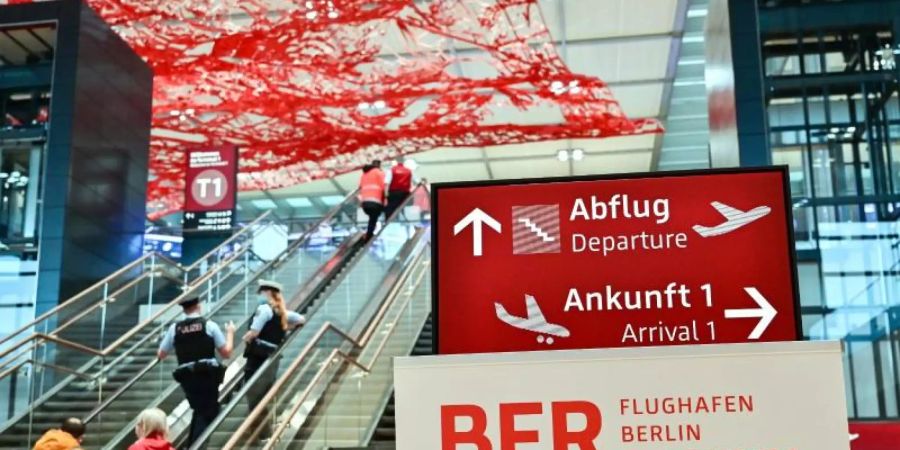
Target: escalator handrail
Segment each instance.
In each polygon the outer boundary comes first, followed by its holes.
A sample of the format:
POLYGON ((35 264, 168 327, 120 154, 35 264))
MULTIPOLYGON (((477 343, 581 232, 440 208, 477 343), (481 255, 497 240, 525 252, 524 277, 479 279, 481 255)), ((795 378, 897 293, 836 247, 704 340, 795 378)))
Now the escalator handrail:
POLYGON ((28 323, 17 329, 8 335, 0 339, 0 346, 22 333, 26 332, 41 322, 60 312, 64 309, 73 305, 83 297, 119 276, 140 265, 152 258, 156 258, 171 266, 180 270, 179 265, 164 255, 156 252, 152 252, 146 254, 126 265, 89 287, 76 294, 28 323))
MULTIPOLYGON (((238 440, 266 413, 269 405, 281 389, 293 376, 313 350, 318 342, 323 339, 328 331, 332 331, 352 345, 354 349, 364 349, 374 334, 374 330, 380 324, 381 320, 396 300, 400 290, 411 275, 419 260, 425 252, 421 251, 404 270, 402 274, 382 301, 377 313, 372 317, 362 335, 358 338, 353 337, 330 321, 325 322, 279 378, 258 404, 253 409, 241 425, 231 436, 221 450, 231 450, 238 444, 238 440)), ((300 398, 305 398, 316 383, 317 379, 322 376, 324 371, 328 368, 328 364, 323 364, 300 398)), ((226 415, 221 415, 206 431, 210 431, 217 428, 226 415)), ((325 361, 329 361, 342 353, 339 348, 335 348, 325 361)), ((264 368, 260 368, 247 385, 245 389, 252 385, 262 372, 264 368)), ((423 233, 419 239, 427 239, 428 233, 423 233)), ((198 443, 205 440, 202 436, 198 443)))
MULTIPOLYGON (((233 401, 223 409, 218 416, 207 428, 205 433, 195 441, 195 447, 209 438, 214 430, 220 426, 222 422, 231 410, 236 406, 236 402, 233 401)), ((398 216, 407 205, 414 201, 416 193, 421 189, 428 194, 429 190, 427 182, 423 180, 415 187, 401 204, 385 222, 388 223, 398 216)), ((244 383, 244 388, 237 394, 236 398, 240 398, 244 393, 247 387, 255 383, 261 373, 264 373, 269 363, 276 358, 270 357, 251 379, 244 383)), ((387 227, 385 226, 380 229, 369 241, 366 245, 370 245, 377 240, 387 227)), ((351 271, 358 259, 356 259, 345 269, 345 273, 351 271)), ((284 344, 276 351, 275 355, 280 355, 286 346, 284 344)))
MULTIPOLYGON (((220 262, 217 266, 196 279, 186 290, 150 317, 134 327, 111 344, 103 349, 95 349, 55 336, 50 340, 68 348, 93 356, 94 360, 89 361, 76 370, 81 373, 96 364, 96 358, 104 358, 110 355, 140 331, 150 326, 161 317, 177 305, 181 300, 190 296, 199 288, 205 289, 204 284, 241 257, 251 251, 251 246, 244 246, 227 259, 220 262)), ((156 336, 162 328, 169 323, 158 325, 155 330, 150 331, 137 343, 116 358, 113 363, 103 366, 92 378, 99 379, 107 372, 115 367, 114 363, 122 360, 133 353, 150 338, 156 336)), ((41 404, 70 382, 74 378, 70 375, 67 379, 62 380, 46 393, 31 403, 32 407, 37 404, 41 404)), ((350 200, 352 196, 347 196, 343 202, 334 208, 319 221, 322 223, 336 216, 345 203, 350 200)), ((0 425, 0 432, 29 413, 30 407, 0 425)), ((251 280, 254 281, 277 260, 274 259, 261 268, 251 280)), ((40 336, 32 335, 24 340, 23 344, 31 340, 40 341, 40 336)), ((307 240, 315 229, 308 231, 298 240, 307 240)), ((2 376, 7 376, 19 367, 2 372, 2 376)), ((9 352, 4 352, 1 357, 9 352)), ((244 285, 239 285, 242 289, 244 285)))
MULTIPOLYGON (((337 216, 340 212, 356 195, 356 191, 350 194, 340 203, 334 207, 314 225, 289 246, 278 256, 269 261, 251 277, 235 286, 232 291, 238 292, 259 279, 262 273, 285 260, 281 255, 291 254, 300 247, 303 243, 308 241, 321 225, 330 221, 337 216)), ((154 359, 114 393, 109 396, 86 417, 85 422, 92 420, 98 416, 108 406, 130 388, 144 375, 159 363, 159 359, 154 359)), ((156 329, 149 332, 137 343, 130 349, 118 357, 117 361, 129 356, 148 339, 158 334, 173 322, 167 321, 158 325, 156 329)), ((206 315, 213 315, 229 301, 218 301, 214 307, 206 315)), ((189 290, 168 304, 165 309, 177 304, 178 300, 190 294, 189 290)), ((251 251, 250 247, 244 247, 243 251, 251 251)), ((154 317, 161 316, 160 311, 154 317)), ((110 364, 111 368, 116 364, 110 364)))
MULTIPOLYGON (((140 379, 156 366, 157 360, 153 360, 148 364, 124 386, 112 394, 115 398, 107 399, 84 419, 85 424, 92 421, 113 401, 129 389, 140 379)), ((328 263, 321 266, 317 272, 306 280, 300 290, 289 302, 291 309, 299 312, 315 299, 314 295, 304 296, 304 292, 308 292, 310 284, 315 284, 314 280, 328 263)), ((335 253, 331 260, 340 259, 347 257, 347 251, 356 244, 358 237, 349 236, 335 253)), ((220 402, 226 397, 243 378, 238 374, 230 379, 220 391, 220 402)), ((149 404, 150 407, 158 405, 177 388, 177 384, 172 384, 159 395, 154 401, 149 404)), ((253 316, 248 316, 235 328, 240 329, 249 324, 253 316)), ((233 352, 232 365, 240 353, 240 347, 236 346, 233 352)), ((122 430, 106 446, 120 441, 122 430)), ((129 426, 125 428, 130 431, 133 427, 129 426)), ((242 345, 244 341, 239 341, 237 345, 242 345)))
MULTIPOLYGON (((122 386, 109 396, 83 419, 84 423, 88 423, 94 420, 98 416, 117 399, 134 386, 135 384, 160 363, 159 359, 153 358, 149 363, 122 386)), ((224 306, 229 301, 220 302, 209 312, 205 315, 211 316, 224 306)), ((252 316, 246 316, 241 323, 236 325, 236 329, 240 329, 246 325, 252 318, 252 316)), ((304 302, 296 307, 297 311, 309 303, 308 302, 304 302)), ((239 290, 244 289, 245 285, 240 284, 232 290, 239 290)), ((253 282, 259 278, 259 274, 253 278, 247 281, 248 284, 253 282)), ((233 357, 238 357, 236 350, 233 357)), ((260 273, 264 272, 264 269, 257 272, 260 273)))
MULTIPOLYGON (((290 419, 297 414, 319 379, 326 371, 328 365, 323 365, 303 393, 295 398, 294 405, 286 416, 286 420, 282 420, 272 434, 268 442, 261 450, 271 450, 274 445, 280 441, 280 437, 290 423, 290 419)), ((341 357, 344 361, 360 369, 366 374, 370 374, 385 348, 388 341, 398 327, 390 327, 387 334, 371 356, 371 360, 368 366, 364 365, 356 358, 345 352, 336 348, 329 357, 327 361, 331 361, 337 356, 341 357)), ((421 272, 415 281, 410 293, 399 308, 402 313, 412 302, 414 292, 421 284, 422 280, 428 272, 427 268, 421 272)), ((382 315, 369 329, 370 333, 375 331, 381 323, 382 315)), ((400 280, 397 285, 402 285, 406 280, 400 280)), ((394 297, 398 296, 400 292, 393 292, 394 297)), ((420 263, 416 262, 411 265, 416 266, 420 263)), ((393 304, 395 300, 386 303, 393 304)))

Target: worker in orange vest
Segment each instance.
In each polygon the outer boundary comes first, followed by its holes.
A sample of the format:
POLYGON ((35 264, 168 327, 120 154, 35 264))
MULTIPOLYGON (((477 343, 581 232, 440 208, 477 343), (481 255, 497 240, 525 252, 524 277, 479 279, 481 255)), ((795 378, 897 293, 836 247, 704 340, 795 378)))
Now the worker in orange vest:
POLYGON ((412 190, 413 180, 413 172, 406 162, 405 158, 400 158, 395 164, 391 170, 388 184, 387 205, 384 212, 386 220, 390 219, 395 212, 404 202, 412 190))
POLYGON ((371 239, 374 234, 378 219, 381 214, 384 210, 385 202, 385 175, 381 167, 381 161, 377 160, 363 167, 363 173, 360 180, 359 189, 359 200, 363 210, 369 217, 366 235, 366 240, 371 239))

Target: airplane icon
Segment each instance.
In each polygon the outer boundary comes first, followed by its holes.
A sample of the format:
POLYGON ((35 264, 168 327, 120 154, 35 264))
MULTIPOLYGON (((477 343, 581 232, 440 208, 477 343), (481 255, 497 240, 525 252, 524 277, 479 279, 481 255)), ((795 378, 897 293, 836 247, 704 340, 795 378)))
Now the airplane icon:
POLYGON ((730 233, 751 223, 767 215, 771 212, 771 208, 767 206, 761 206, 745 212, 719 202, 712 202, 711 204, 721 215, 725 217, 726 221, 719 225, 712 227, 697 225, 693 227, 694 231, 704 238, 723 235, 730 233))
POLYGON ((527 312, 527 317, 520 317, 509 314, 503 305, 495 302, 496 316, 503 322, 511 326, 523 330, 538 333, 537 342, 553 345, 554 341, 553 336, 565 338, 571 336, 568 329, 560 325, 548 323, 534 297, 530 295, 526 295, 525 300, 527 312))

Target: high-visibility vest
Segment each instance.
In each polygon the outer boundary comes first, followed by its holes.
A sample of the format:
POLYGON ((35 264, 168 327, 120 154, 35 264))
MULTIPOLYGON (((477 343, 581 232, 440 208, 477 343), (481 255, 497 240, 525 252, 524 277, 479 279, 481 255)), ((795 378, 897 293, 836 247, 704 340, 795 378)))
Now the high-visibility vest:
POLYGON ((411 191, 412 185, 412 171, 403 164, 397 164, 392 168, 390 188, 389 186, 389 192, 400 192, 407 193, 411 191))
POLYGON ((385 176, 384 172, 378 168, 374 168, 363 174, 360 180, 360 192, 359 196, 361 202, 374 202, 384 204, 385 176))

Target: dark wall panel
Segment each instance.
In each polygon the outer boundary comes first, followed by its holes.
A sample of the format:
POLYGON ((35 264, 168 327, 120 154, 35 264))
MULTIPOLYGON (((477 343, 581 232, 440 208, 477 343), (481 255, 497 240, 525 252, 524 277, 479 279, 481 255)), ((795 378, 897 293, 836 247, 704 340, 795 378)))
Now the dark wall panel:
POLYGON ((82 5, 79 16, 78 52, 73 110, 70 173, 61 292, 62 298, 72 295, 140 256, 144 229, 148 156, 151 115, 152 71, 108 26, 92 9, 82 5))

